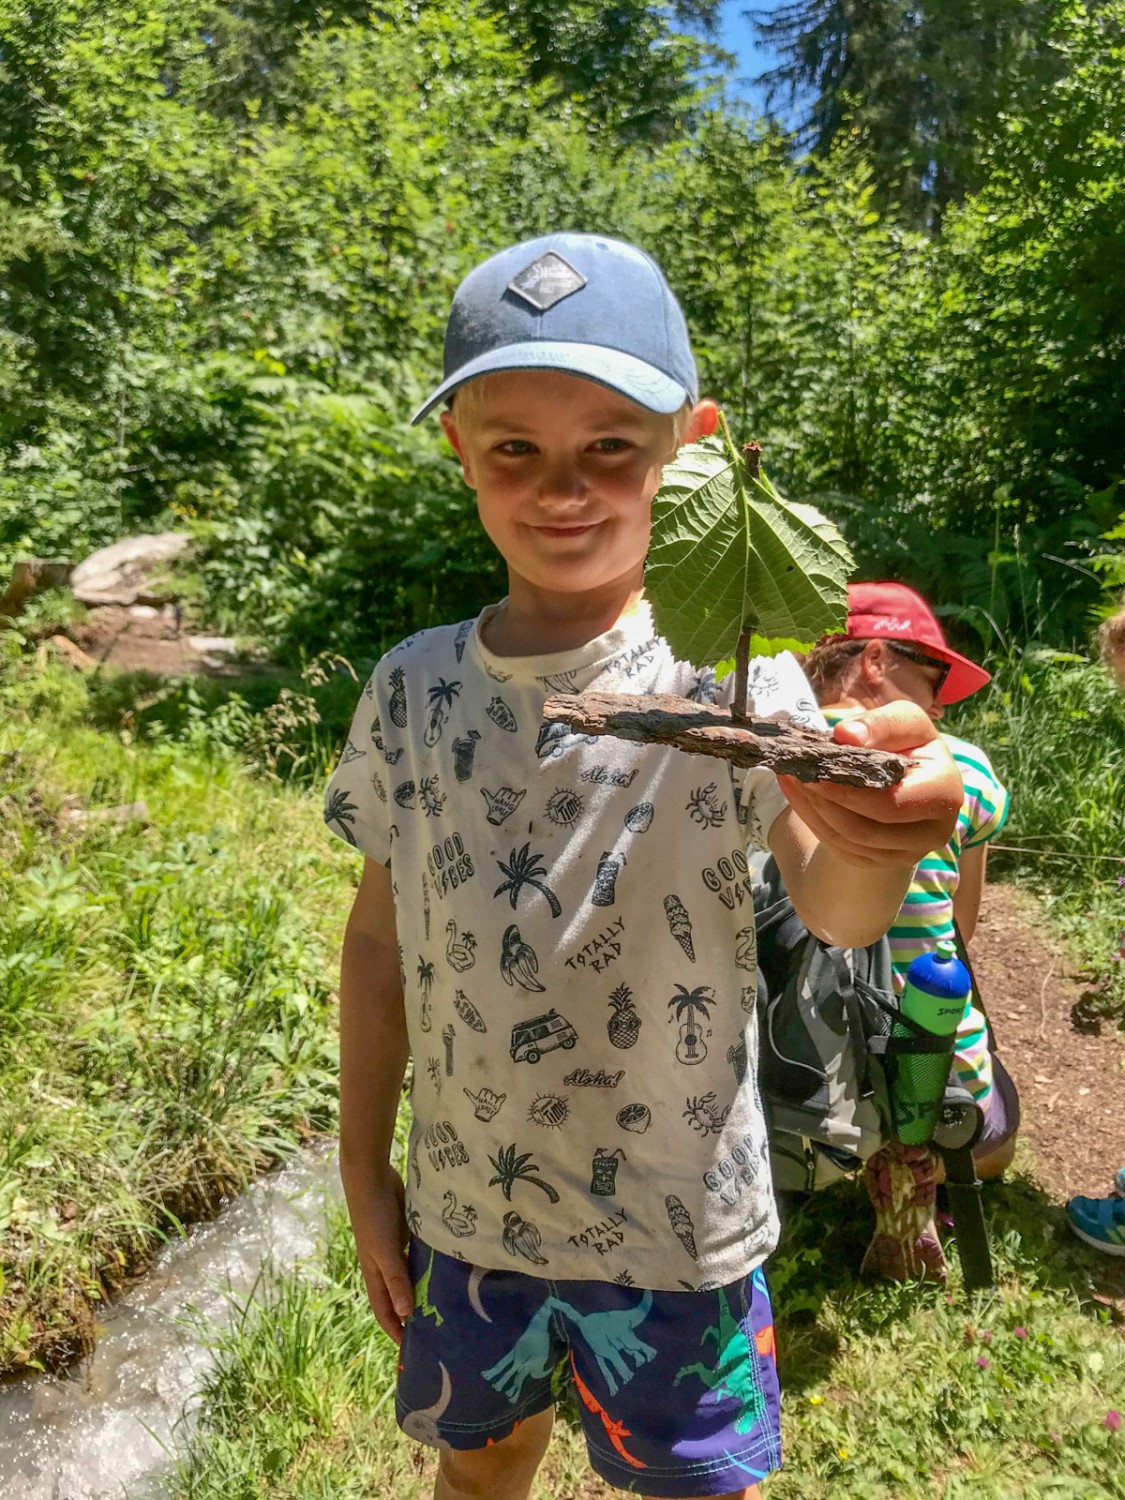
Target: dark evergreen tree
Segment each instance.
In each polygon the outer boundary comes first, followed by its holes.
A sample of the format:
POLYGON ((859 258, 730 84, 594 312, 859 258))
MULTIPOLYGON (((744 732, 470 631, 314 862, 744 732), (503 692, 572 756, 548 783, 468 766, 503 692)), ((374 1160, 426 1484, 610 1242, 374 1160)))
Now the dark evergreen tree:
POLYGON ((936 225, 948 203, 958 201, 982 179, 978 167, 1002 113, 1028 106, 1058 75, 1057 57, 1044 45, 1055 0, 792 0, 776 9, 747 11, 761 39, 780 59, 763 77, 773 100, 782 97, 799 109, 798 136, 816 155, 826 153, 845 129, 856 134, 873 165, 883 201, 897 203, 908 218, 936 225))

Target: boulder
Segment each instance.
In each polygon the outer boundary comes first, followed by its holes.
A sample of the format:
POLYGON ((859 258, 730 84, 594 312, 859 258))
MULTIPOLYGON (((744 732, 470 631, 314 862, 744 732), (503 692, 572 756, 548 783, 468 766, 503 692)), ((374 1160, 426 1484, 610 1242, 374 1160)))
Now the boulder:
POLYGON ((156 534, 144 534, 125 539, 92 554, 74 568, 70 581, 74 597, 81 602, 90 605, 160 605, 175 597, 175 588, 156 578, 164 566, 184 553, 191 544, 190 534, 182 532, 167 532, 156 534))

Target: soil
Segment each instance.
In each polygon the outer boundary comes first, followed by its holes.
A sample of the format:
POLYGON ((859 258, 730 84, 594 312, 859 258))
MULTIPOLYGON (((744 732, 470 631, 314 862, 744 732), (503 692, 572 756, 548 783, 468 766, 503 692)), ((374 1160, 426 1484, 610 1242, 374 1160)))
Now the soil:
POLYGON ((1018 1087, 1022 1108, 1021 1137, 1030 1148, 1029 1170, 1058 1202, 1076 1194, 1101 1197, 1109 1193, 1114 1173, 1125 1161, 1125 1038, 1115 1024, 1090 1014, 1088 987, 1059 947, 1042 936, 1042 922, 1033 896, 1012 886, 998 883, 986 886, 979 923, 969 951, 996 1037, 997 1049, 1018 1087))
POLYGON ((97 666, 108 665, 124 672, 142 672, 171 677, 180 677, 191 674, 226 675, 233 670, 246 670, 246 663, 240 663, 236 669, 230 651, 216 650, 208 645, 215 637, 194 635, 173 604, 161 607, 108 605, 91 608, 83 621, 68 630, 68 634, 97 666))

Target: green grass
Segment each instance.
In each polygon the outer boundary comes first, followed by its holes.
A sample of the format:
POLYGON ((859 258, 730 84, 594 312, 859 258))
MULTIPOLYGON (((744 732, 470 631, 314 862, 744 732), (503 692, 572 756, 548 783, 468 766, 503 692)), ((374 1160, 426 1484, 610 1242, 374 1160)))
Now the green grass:
MULTIPOLYGON (((767 1485, 768 1500, 817 1500, 847 1496, 887 1500, 1125 1497, 1124 1434, 1106 1428, 1106 1413, 1125 1405, 1125 1340, 1094 1292, 1105 1263, 1070 1241, 1060 1215, 1025 1177, 987 1193, 991 1233, 1000 1275, 999 1292, 967 1300, 953 1271, 950 1289, 863 1284, 856 1277, 869 1215, 851 1186, 825 1195, 797 1213, 787 1242, 770 1266, 778 1329, 786 1468, 767 1485)), ((205 1383, 199 1430, 172 1486, 178 1500, 356 1500, 376 1493, 417 1500, 431 1493, 432 1455, 399 1436, 393 1417, 395 1355, 367 1308, 346 1222, 339 1216, 330 1223, 324 1267, 285 1277, 220 1339, 217 1364, 205 1383)), ((536 1490, 536 1500, 608 1497, 612 1492, 593 1478, 565 1407, 536 1490)))
POLYGON ((315 798, 251 773, 243 760, 196 732, 194 745, 90 728, 92 685, 67 670, 35 672, 15 663, 0 675, 0 1369, 64 1362, 89 1342, 91 1303, 140 1263, 177 1221, 211 1213, 221 1198, 310 1134, 335 1128, 337 1058, 332 987, 343 917, 355 877, 354 861, 324 836, 315 798), (68 822, 68 799, 78 797, 93 811, 144 800, 149 823, 68 822))

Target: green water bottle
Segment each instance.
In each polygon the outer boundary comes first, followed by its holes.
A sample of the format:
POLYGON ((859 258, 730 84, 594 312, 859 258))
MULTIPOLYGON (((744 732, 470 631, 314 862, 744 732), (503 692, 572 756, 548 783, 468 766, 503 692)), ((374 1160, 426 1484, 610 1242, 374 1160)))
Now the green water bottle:
POLYGON ((904 1040, 907 1049, 896 1052, 896 1065, 891 1095, 896 1139, 906 1144, 922 1144, 931 1138, 948 1080, 955 1038, 971 992, 971 979, 968 969, 958 958, 954 941, 943 938, 933 952, 921 955, 909 965, 905 987, 899 999, 900 1012, 946 1046, 921 1052, 909 1050, 909 1043, 917 1040, 909 1028, 899 1023, 892 1029, 891 1041, 904 1040))

